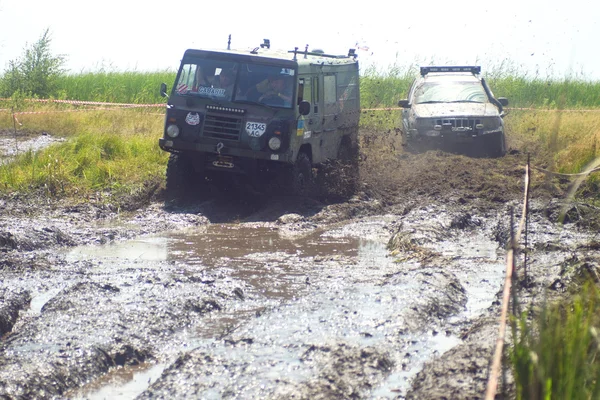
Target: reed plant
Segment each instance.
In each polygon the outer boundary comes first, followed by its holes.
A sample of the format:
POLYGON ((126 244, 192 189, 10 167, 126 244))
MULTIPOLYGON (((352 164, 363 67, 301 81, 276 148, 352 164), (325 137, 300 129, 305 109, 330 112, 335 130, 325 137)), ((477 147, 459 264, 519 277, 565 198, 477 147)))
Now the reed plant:
POLYGON ((600 340, 598 327, 600 319, 599 296, 597 287, 593 283, 584 285, 582 290, 572 298, 555 304, 547 304, 539 316, 532 318, 532 312, 527 312, 512 320, 513 345, 510 351, 510 355, 516 387, 516 398, 532 400, 553 399, 587 400, 600 398, 600 340))
POLYGON ((101 71, 64 75, 56 83, 58 88, 57 97, 62 99, 120 103, 151 104, 164 103, 164 99, 160 95, 159 90, 161 82, 172 84, 175 78, 176 73, 171 71, 147 72, 128 71, 124 72, 101 71))

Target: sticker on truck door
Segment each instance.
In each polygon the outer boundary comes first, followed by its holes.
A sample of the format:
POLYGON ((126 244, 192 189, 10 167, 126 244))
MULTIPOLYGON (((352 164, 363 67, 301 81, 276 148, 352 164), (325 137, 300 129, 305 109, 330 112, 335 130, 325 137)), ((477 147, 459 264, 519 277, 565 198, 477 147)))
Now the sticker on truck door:
POLYGON ((266 129, 266 123, 252 122, 250 122, 250 121, 246 123, 246 129, 245 127, 247 134, 251 137, 259 137, 261 136, 265 133, 266 129))

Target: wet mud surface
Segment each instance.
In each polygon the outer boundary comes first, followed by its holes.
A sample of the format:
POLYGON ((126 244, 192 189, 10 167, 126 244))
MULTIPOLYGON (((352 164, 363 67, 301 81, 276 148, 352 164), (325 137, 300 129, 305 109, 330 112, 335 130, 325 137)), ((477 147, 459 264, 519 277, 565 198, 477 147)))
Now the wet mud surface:
MULTIPOLYGON (((496 336, 511 208, 520 213, 523 156, 514 153, 498 160, 476 159, 436 152, 417 155, 365 154, 361 163, 361 192, 344 203, 328 204, 315 199, 280 197, 233 198, 224 193, 207 200, 182 204, 165 203, 158 189, 136 209, 125 213, 110 204, 93 203, 67 204, 14 196, 0 199, 0 398, 153 398, 374 399, 454 399, 483 397, 496 336), (373 168, 383 161, 390 169, 373 168)), ((568 224, 557 223, 563 205, 560 185, 534 185, 529 227, 527 280, 518 284, 522 300, 535 303, 564 291, 567 286, 598 266, 599 241, 590 217, 598 214, 592 206, 570 205, 568 224)), ((518 269, 519 280, 526 271, 518 269)))

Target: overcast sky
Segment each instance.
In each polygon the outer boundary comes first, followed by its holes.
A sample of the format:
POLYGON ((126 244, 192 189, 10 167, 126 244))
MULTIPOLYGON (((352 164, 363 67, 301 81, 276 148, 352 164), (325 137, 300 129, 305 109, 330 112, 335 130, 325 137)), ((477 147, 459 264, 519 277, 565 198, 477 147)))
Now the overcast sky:
POLYGON ((104 0, 100 2, 61 0, 0 0, 0 71, 4 71, 8 61, 20 58, 25 47, 37 41, 46 28, 50 28, 52 52, 67 56, 67 69, 76 72, 100 69, 151 71, 176 68, 184 50, 188 48, 226 48, 228 35, 232 34, 232 47, 245 48, 259 45, 263 38, 270 38, 273 47, 288 49, 309 47, 323 49, 327 52, 344 54, 358 43, 364 49, 358 52, 362 68, 375 63, 382 69, 393 62, 402 67, 412 64, 479 64, 488 69, 502 65, 517 67, 520 72, 545 77, 549 75, 560 78, 572 75, 600 81, 600 53, 597 48, 600 34, 600 1, 519 0, 497 1, 410 1, 394 2, 374 0, 361 2, 316 0, 283 1, 152 1, 104 0))

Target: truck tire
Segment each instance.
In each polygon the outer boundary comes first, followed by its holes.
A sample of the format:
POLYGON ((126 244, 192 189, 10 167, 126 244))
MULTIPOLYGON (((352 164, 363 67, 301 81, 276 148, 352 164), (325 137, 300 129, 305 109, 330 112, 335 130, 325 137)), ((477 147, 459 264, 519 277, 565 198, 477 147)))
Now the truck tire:
POLYGON ((359 180, 359 151, 358 146, 353 144, 350 140, 342 140, 338 153, 338 159, 336 165, 336 172, 334 170, 335 184, 337 194, 344 199, 348 198, 355 194, 358 188, 359 180))
POLYGON ((315 184, 312 169, 312 164, 308 155, 304 152, 300 152, 295 163, 292 167, 290 173, 290 178, 289 187, 292 195, 305 196, 310 196, 314 194, 315 184))
POLYGON ((171 153, 168 161, 166 173, 166 198, 169 200, 176 200, 185 198, 192 194, 194 189, 198 182, 198 180, 191 161, 185 154, 171 153))

